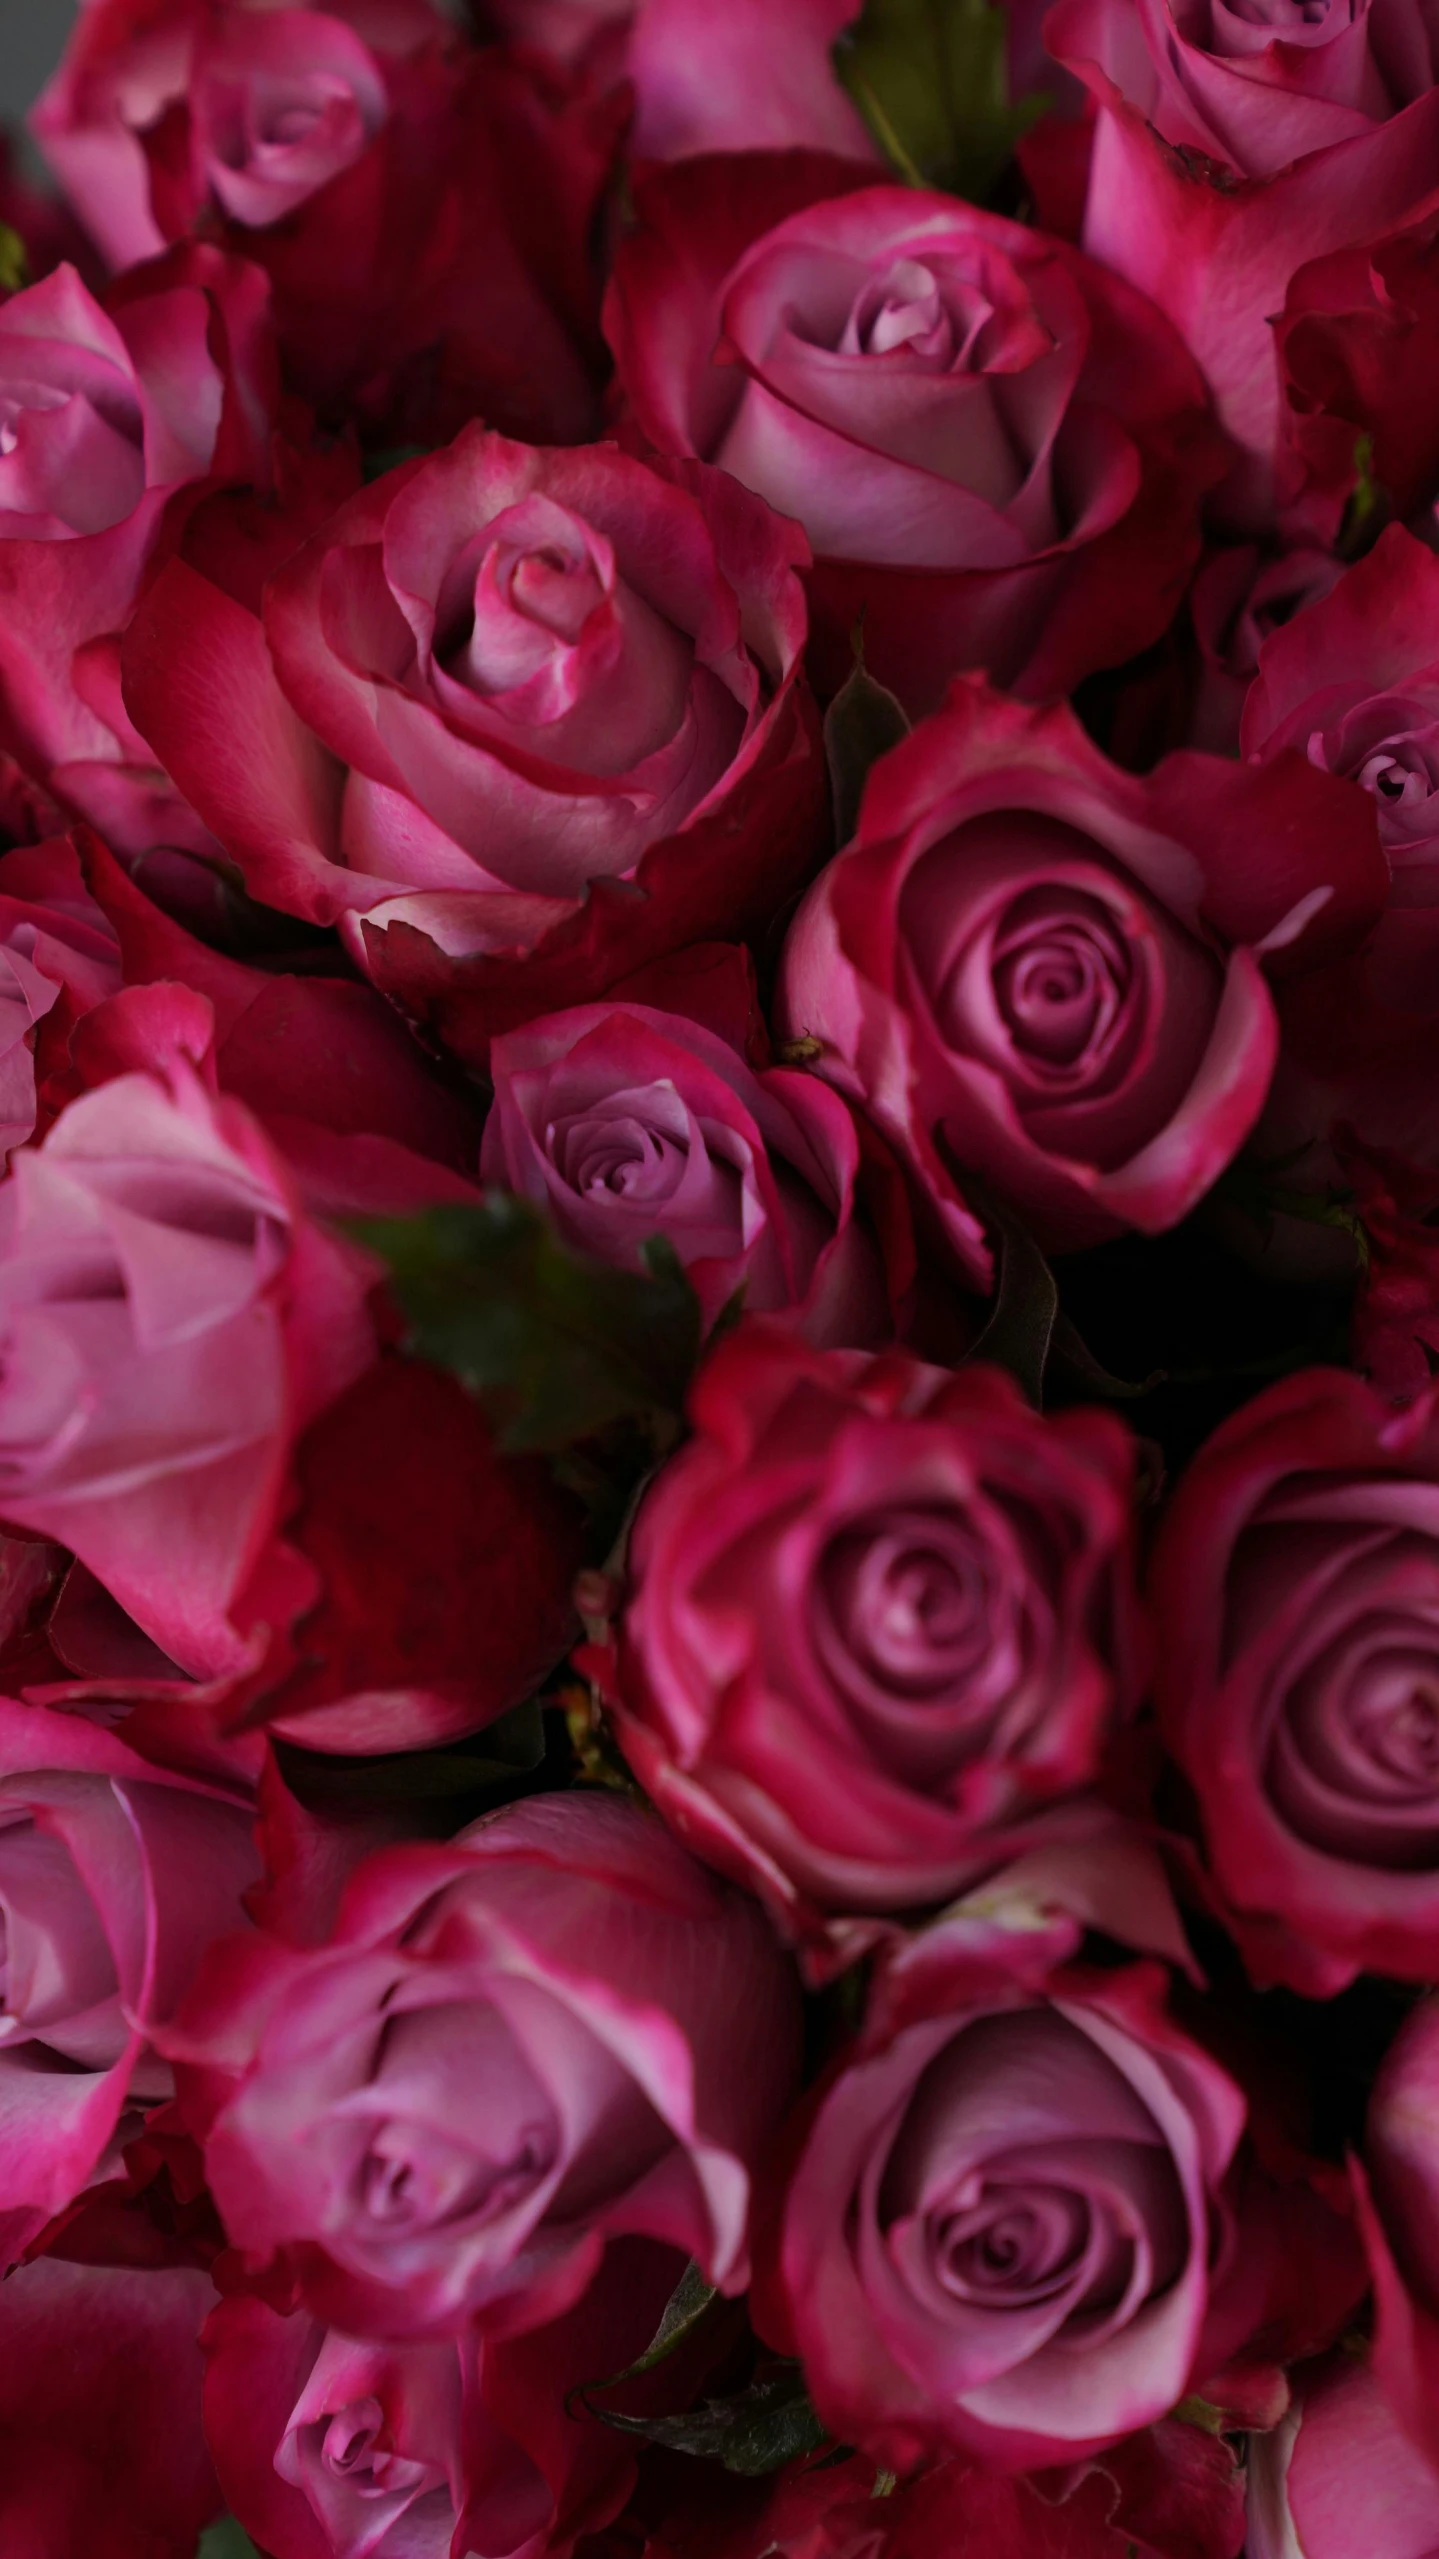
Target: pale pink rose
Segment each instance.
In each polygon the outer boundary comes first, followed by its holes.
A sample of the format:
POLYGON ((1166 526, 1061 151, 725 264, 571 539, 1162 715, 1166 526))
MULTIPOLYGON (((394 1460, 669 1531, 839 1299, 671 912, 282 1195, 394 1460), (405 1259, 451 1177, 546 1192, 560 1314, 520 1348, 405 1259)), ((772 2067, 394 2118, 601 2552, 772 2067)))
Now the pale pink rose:
POLYGON ((212 1097, 180 1059, 167 1077, 126 1073, 68 1106, 39 1150, 21 1152, 0 1195, 0 1518, 71 1547, 150 1638, 184 1671, 204 1679, 238 1666, 245 1654, 231 1614, 275 1524, 291 1449, 303 1425, 360 1373, 374 1353, 365 1300, 369 1266, 305 1219, 283 1165, 241 1105, 212 1097))

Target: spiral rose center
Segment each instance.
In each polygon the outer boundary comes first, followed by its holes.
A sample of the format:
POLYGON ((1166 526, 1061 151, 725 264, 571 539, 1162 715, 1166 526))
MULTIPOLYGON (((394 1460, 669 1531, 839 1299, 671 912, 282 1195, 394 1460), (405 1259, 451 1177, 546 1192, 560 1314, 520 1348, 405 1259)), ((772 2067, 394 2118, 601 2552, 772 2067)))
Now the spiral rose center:
MULTIPOLYGON (((882 277, 871 279, 854 301, 840 344, 843 353, 883 357, 899 350, 924 359, 939 371, 953 364, 960 341, 934 272, 920 260, 900 256, 882 277)), ((981 306, 987 318, 989 305, 981 306)))
POLYGON ((985 2185, 977 2201, 965 2209, 933 2217, 930 2236, 932 2261, 941 2284, 957 2298, 1010 2307, 1045 2299, 1070 2282, 1089 2248, 1092 2217, 1087 2199, 1064 2187, 1033 2184, 1014 2186, 998 2181, 985 2185))
POLYGON ((1033 1069, 1068 1079, 1079 1068, 1090 1072, 1107 1053, 1124 1022, 1133 990, 1133 968, 1125 943, 1099 901, 1077 895, 1060 905, 1042 888, 1015 899, 1006 912, 993 941, 992 976, 997 1007, 1015 1045, 1033 1069))
POLYGON ((822 1588, 829 1618, 855 1661, 884 1687, 920 1695, 950 1688, 981 1666, 991 1643, 990 1596, 984 1565, 958 1523, 937 1517, 899 1520, 872 1533, 849 1533, 834 1541, 822 1566, 822 1588))
POLYGON ((385 2443, 385 2413, 377 2398, 358 2400, 334 2414, 324 2426, 320 2446, 320 2460, 325 2473, 360 2497, 375 2499, 413 2493, 430 2485, 436 2474, 430 2465, 401 2456, 385 2443))

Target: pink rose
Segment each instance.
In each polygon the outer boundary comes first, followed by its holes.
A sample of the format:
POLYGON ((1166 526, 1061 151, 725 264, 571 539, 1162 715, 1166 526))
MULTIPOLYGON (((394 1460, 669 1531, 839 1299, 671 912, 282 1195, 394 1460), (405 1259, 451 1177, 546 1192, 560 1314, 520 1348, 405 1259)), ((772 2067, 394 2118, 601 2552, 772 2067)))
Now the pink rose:
POLYGON ((0 1152, 22 1143, 36 1130, 38 1095, 50 1075, 64 1073, 70 1036, 79 1018, 118 990, 121 958, 109 921, 88 890, 74 845, 57 840, 15 849, 0 858, 0 1152))
POLYGON ((197 245, 120 280, 98 305, 70 267, 62 266, 0 307, 0 744, 64 806, 109 824, 126 767, 152 762, 119 703, 118 641, 145 575, 172 529, 175 502, 194 504, 206 484, 229 478, 269 485, 271 416, 277 391, 266 324, 264 278, 211 247, 197 245))
POLYGON ((1406 2469, 1412 2468, 1414 2446, 1431 2463, 1439 2466, 1439 2180, 1436 2176, 1436 2129, 1439 2125, 1439 2002, 1431 1992, 1413 2008, 1383 2061, 1370 2098, 1364 2141, 1364 2165, 1350 2164, 1375 2292, 1373 2373, 1408 2441, 1398 2458, 1406 2469))
POLYGON ((873 184, 855 162, 750 153, 691 162, 649 175, 635 190, 640 227, 620 243, 605 318, 623 386, 641 430, 661 452, 703 456, 803 523, 816 555, 811 581, 817 683, 832 691, 849 671, 854 623, 863 613, 866 664, 915 713, 932 707, 955 670, 980 665, 1030 697, 1061 691, 1161 635, 1197 555, 1197 500, 1225 466, 1197 375, 1164 316, 1070 247, 948 196, 873 184))
POLYGON ((170 2073, 153 2046, 154 2029, 173 2014, 211 1941, 243 1924, 240 1895, 258 1874, 252 1812, 242 1799, 151 1766, 114 1738, 79 1718, 0 1700, 0 1924, 4 2025, 0 2048, 0 2256, 6 2268, 93 2180, 115 2170, 120 2140, 134 2137, 146 2107, 170 2094, 170 2073))
POLYGON ((1281 382, 1272 321, 1298 268, 1401 222, 1433 187, 1439 111, 1429 18, 1418 0, 1372 0, 1366 6, 1305 9, 1304 0, 1285 0, 1251 17, 1219 0, 1060 0, 1047 21, 1046 40, 1059 63, 1085 82, 1099 105, 1082 235, 1085 249, 1161 303, 1202 365, 1223 421, 1245 456, 1220 501, 1235 522, 1262 525, 1303 481, 1281 431, 1281 382))
POLYGON ((1439 2476, 1402 2435, 1369 2366, 1350 2352, 1341 2352, 1305 2373, 1288 2414, 1270 2431, 1249 2437, 1249 2559, 1432 2559, 1439 2548, 1439 2476))
MULTIPOLYGON (((495 1093, 479 1162, 483 1179, 534 1201, 574 1249, 622 1267, 641 1268, 645 1241, 662 1234, 686 1268, 708 1330, 737 1296, 747 1312, 792 1311, 809 1340, 854 1343, 881 1339, 891 1328, 879 1254, 858 1218, 860 1141, 848 1107, 803 1072, 767 1065, 755 1070, 721 1032, 683 1013, 617 1000, 548 1016, 494 1042, 489 1065, 495 1093)), ((727 975, 744 993, 745 973, 738 953, 729 953, 727 975)))
POLYGON ((284 2318, 253 2297, 224 2301, 206 2326, 205 2429, 230 2509, 275 2559, 323 2559, 360 2549, 378 2559, 449 2559, 453 2550, 504 2554, 504 2559, 567 2559, 577 2536, 602 2526, 622 2506, 635 2470, 624 2436, 565 2403, 570 2392, 627 2364, 649 2344, 675 2280, 678 2260, 650 2245, 617 2247, 603 2277, 560 2322, 517 2340, 461 2338, 402 2344, 365 2342, 324 2327, 302 2312, 284 2318))
POLYGON ((254 2268, 277 2258, 316 2313, 371 2336, 458 2332, 478 2313, 504 2330, 544 2324, 577 2300, 599 2267, 607 2239, 637 2232, 683 2249, 724 2289, 743 2290, 752 2171, 796 2077, 797 2005, 792 1977, 755 1905, 712 1882, 638 1805, 599 1795, 542 1795, 479 1822, 448 1845, 382 1851, 356 1870, 329 1942, 309 1949, 262 1937, 220 1950, 172 2039, 188 2116, 203 2137, 209 2181, 233 2241, 254 2268))
POLYGON ((944 708, 874 768, 852 845, 823 873, 796 916, 781 963, 781 1035, 824 1042, 816 1069, 871 1112, 937 1203, 952 1247, 977 1278, 987 1275, 982 1235, 957 1186, 972 1167, 1019 1209, 1044 1244, 1067 1250, 1131 1228, 1154 1234, 1185 1217, 1237 1153, 1264 1105, 1278 1040, 1265 962, 1288 968, 1350 947, 1383 902, 1384 868, 1363 798, 1293 755, 1258 772, 1182 751, 1139 779, 1106 762, 1067 707, 1028 710, 967 679, 952 687, 944 708))
POLYGON ((823 781, 801 667, 803 539, 720 474, 684 462, 648 468, 609 447, 537 452, 471 426, 445 451, 391 472, 353 500, 269 585, 261 621, 179 562, 153 585, 126 641, 126 703, 162 761, 263 901, 320 921, 344 920, 353 951, 377 981, 473 1056, 491 1025, 593 994, 663 950, 760 921, 809 871, 822 825, 823 781))
POLYGON ((1327 551, 1304 545, 1268 555, 1253 543, 1214 550, 1197 576, 1188 603, 1202 668, 1185 741, 1210 753, 1236 754, 1246 696, 1258 669, 1259 653, 1266 640, 1328 594, 1343 574, 1343 564, 1327 551))
POLYGON ((941 1923, 915 1941, 879 1986, 858 2045, 821 2087, 793 2173, 757 2312, 763 2334, 799 2353, 816 2408, 835 2435, 899 2472, 952 2448, 1010 2470, 1082 2459, 1166 2414, 1203 2373, 1212 2279, 1234 2246, 1220 2192, 1245 2123, 1239 2088, 1165 2016, 1157 1966, 1057 1973, 1042 1992, 979 1974, 962 1931, 941 1923))
POLYGON ((636 1520, 615 1677, 621 1745, 648 1793, 697 1850, 762 1893, 787 1931, 852 1949, 877 1932, 849 1917, 936 1904, 1006 1859, 1038 1811, 1093 1779, 1114 1719, 1134 1698, 1137 1629, 1130 1576, 1132 1445, 1120 1424, 1097 1412, 1040 1420, 1004 1372, 976 1365, 951 1374, 904 1357, 812 1352, 770 1326, 745 1325, 706 1362, 692 1399, 693 1437, 656 1479, 636 1520))
POLYGON ((62 2554, 104 2550, 107 2559, 193 2559, 198 2537, 215 2518, 221 2501, 202 2431, 200 2326, 215 2297, 207 2276, 192 2268, 78 2264, 50 2256, 14 2270, 0 2288, 0 2503, 6 2559, 62 2559, 62 2554))
POLYGON ((1434 1711, 1427 1671, 1439 1602, 1439 1435, 1432 1392, 1400 1414, 1349 1372, 1311 1370, 1272 1387, 1216 1431, 1180 1481, 1161 1527, 1153 1574, 1153 1604, 1167 1634, 1157 1656, 1156 1695, 1166 1742, 1193 1789, 1214 1891, 1255 1977, 1327 1998, 1365 1969, 1427 1981, 1439 1959, 1439 1797, 1434 1780, 1434 1711))
POLYGON ((1406 518, 1432 504, 1439 473, 1439 385, 1434 347, 1439 306, 1439 198, 1428 191, 1410 219, 1377 239, 1367 221, 1355 241, 1302 264, 1289 281, 1284 306, 1271 322, 1284 400, 1283 435, 1305 476, 1295 518, 1330 543, 1340 539, 1345 510, 1358 492, 1361 464, 1393 516, 1406 518))
POLYGON ((367 1266, 305 1219, 281 1162, 237 1103, 214 1100, 180 1058, 168 1077, 127 1073, 69 1105, 40 1149, 19 1153, 0 1198, 0 1517, 70 1547, 179 1669, 202 1679, 239 1665, 246 1653, 232 1613, 275 1525, 294 1437, 374 1356, 365 1300, 367 1266))

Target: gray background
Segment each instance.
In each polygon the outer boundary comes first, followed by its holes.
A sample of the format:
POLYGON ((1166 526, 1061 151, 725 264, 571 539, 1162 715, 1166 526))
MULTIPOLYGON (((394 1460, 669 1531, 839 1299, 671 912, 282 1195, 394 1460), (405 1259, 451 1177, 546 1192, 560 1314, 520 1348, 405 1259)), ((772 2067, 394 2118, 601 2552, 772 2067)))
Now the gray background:
POLYGON ((0 119, 16 121, 32 101, 58 59, 75 13, 73 0, 0 0, 0 119))

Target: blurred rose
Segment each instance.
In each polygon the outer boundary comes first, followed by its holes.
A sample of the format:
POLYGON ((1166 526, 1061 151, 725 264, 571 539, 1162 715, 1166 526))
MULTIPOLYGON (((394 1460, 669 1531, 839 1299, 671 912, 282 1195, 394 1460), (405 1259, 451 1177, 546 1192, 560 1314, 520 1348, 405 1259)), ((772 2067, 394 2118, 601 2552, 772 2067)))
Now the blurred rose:
POLYGON ((822 822, 823 784, 801 668, 803 539, 720 474, 682 463, 648 468, 609 447, 542 453, 471 426, 447 450, 388 473, 338 514, 268 587, 262 623, 180 562, 156 581, 126 643, 126 700, 141 729, 262 900, 322 922, 344 918, 354 951, 373 976, 467 1051, 508 1003, 517 1019, 597 991, 660 951, 760 921, 809 871, 822 822))
POLYGON ((296 1432, 366 1367, 374 1347, 364 1303, 369 1268, 304 1218, 282 1165, 240 1105, 212 1098, 181 1059, 169 1077, 126 1073, 68 1106, 39 1150, 19 1153, 0 1198, 0 1517, 70 1547, 179 1669, 202 1678, 239 1666, 245 1652, 231 1614, 275 1524, 296 1432))
POLYGON ((1164 1629, 1155 1684, 1165 1739, 1194 1790, 1213 1885, 1256 1979, 1328 1997, 1366 1969, 1429 1980, 1439 1959, 1439 1724, 1431 1667, 1439 1602, 1439 1429, 1432 1392, 1401 1414, 1348 1372, 1311 1369, 1274 1386, 1220 1427, 1182 1477, 1159 1533, 1152 1600, 1164 1629))
POLYGON ((0 1700, 0 2212, 0 2256, 6 2266, 115 2158, 119 2141, 138 2130, 141 2109, 170 2093, 170 2073, 153 2048, 152 2028, 174 2012, 211 1940, 242 1925, 240 1894, 259 1872, 247 1803, 152 1766, 110 1736, 78 1718, 0 1700))
POLYGON ((1055 1250, 1085 1245, 1130 1227, 1154 1234, 1184 1218, 1237 1153, 1263 1108, 1278 1041, 1263 961, 1274 952, 1282 969, 1350 947, 1383 901, 1385 870, 1362 799, 1293 755, 1258 772, 1183 751, 1139 779, 1106 762, 1067 707, 1030 711, 971 679, 953 686, 944 708, 871 771, 855 839, 818 880, 789 931, 777 1004, 783 1036, 823 1042, 816 1069, 871 1111, 938 1205, 952 1247, 978 1277, 987 1269, 981 1236, 961 1193, 965 1167, 985 1176, 1055 1250))
MULTIPOLYGON (((761 1892, 788 1930, 824 1940, 826 1914, 878 1913, 936 1903, 1003 1860, 1035 1811, 1094 1777, 1112 1722, 1135 1693, 1136 1631, 1129 1556, 1132 1445, 1122 1427, 1098 1412, 1039 1420, 1003 1371, 976 1366, 950 1374, 903 1357, 811 1352, 770 1326, 744 1326, 707 1361, 691 1401, 695 1435, 657 1478, 636 1521, 616 1672, 619 1735, 630 1763, 663 1812, 702 1853, 761 1892)), ((865 1931, 830 1927, 844 1944, 865 1931)))
POLYGON ((1032 697, 1069 690, 1083 675, 1132 655, 1166 627, 1198 549, 1196 504, 1224 465, 1198 376, 1162 314, 1069 247, 950 197, 866 183, 869 173, 850 161, 750 155, 704 159, 649 176, 635 190, 640 227, 620 244, 605 322, 638 426, 658 449, 713 460, 805 526, 817 558, 811 581, 817 682, 833 690, 851 665, 851 633, 862 612, 866 665, 915 712, 931 709, 955 670, 977 666, 1032 697))
POLYGON ((1402 2436, 1368 2366, 1351 2353, 1339 2353, 1297 2381, 1293 2407, 1272 2431, 1250 2436, 1248 2460, 1250 2525, 1248 2559, 1433 2559, 1439 2548, 1439 2476, 1402 2436))
POLYGON ((479 1822, 448 1846, 383 1851, 356 1870, 330 1942, 305 1951, 275 1939, 247 1940, 217 1954, 172 2040, 188 2114, 205 2139, 208 2176, 232 2239, 254 2268, 278 2256, 316 2312, 372 2336, 457 2333, 478 2312, 502 2330, 538 2326, 574 2302, 598 2268, 609 2237, 639 2233, 683 2249, 724 2289, 744 2288, 751 2172, 795 2081, 798 2008, 791 1974, 754 1905, 710 1881, 645 1810, 607 1796, 539 1796, 479 1822))
POLYGON ((881 1340, 890 1328, 878 1251, 856 1216, 861 1147, 849 1108, 807 1074, 773 1065, 754 1070, 727 1040, 685 1014, 614 1000, 550 1016, 495 1041, 489 1065, 495 1096, 481 1151, 481 1176, 545 1209, 568 1244, 603 1261, 640 1269, 644 1243, 659 1234, 675 1249, 698 1296, 706 1331, 738 1295, 749 1313, 792 1310, 807 1339, 852 1344, 881 1340))
POLYGON ((1218 2195, 1244 2126, 1244 2100, 1230 2078, 1165 2017, 1158 1967, 1055 1975, 1043 1997, 1001 1980, 978 1981, 960 1932, 941 1923, 914 1942, 875 1995, 857 2050, 822 2085, 788 2189, 774 2265, 757 2300, 762 2333, 800 2353, 815 2406, 834 2434, 902 2473, 924 2457, 958 2447, 1003 2470, 1067 2462, 1094 2452, 1167 2413, 1201 2374, 1212 2265, 1229 2249, 1218 2195))

